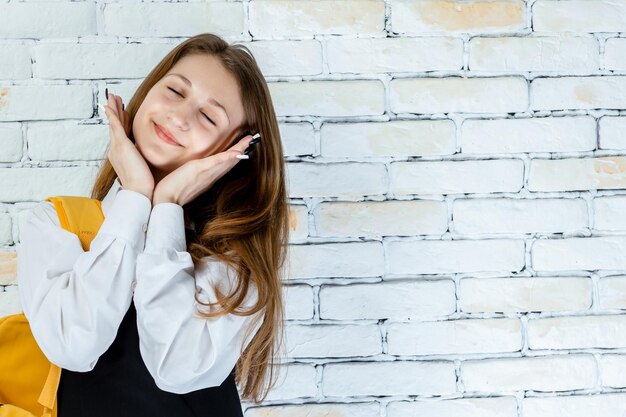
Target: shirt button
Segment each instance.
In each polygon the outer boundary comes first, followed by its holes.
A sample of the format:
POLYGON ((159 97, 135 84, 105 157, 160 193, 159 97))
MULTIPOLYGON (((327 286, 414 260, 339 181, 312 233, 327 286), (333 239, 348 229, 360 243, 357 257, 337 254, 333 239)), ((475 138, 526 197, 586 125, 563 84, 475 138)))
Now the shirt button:
POLYGON ((147 224, 143 224, 142 228, 144 232, 146 232, 148 228, 148 225, 147 224))
POLYGON ((131 283, 131 288, 134 292, 136 285, 136 280, 133 280, 132 285, 131 283))

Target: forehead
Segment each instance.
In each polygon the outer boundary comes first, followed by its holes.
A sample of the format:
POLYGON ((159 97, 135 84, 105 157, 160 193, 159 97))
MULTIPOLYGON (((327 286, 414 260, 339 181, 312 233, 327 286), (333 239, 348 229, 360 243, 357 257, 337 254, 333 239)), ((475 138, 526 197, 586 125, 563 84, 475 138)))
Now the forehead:
MULTIPOLYGON (((166 74, 178 73, 184 76, 190 80, 192 84, 191 88, 193 92, 200 100, 204 101, 210 98, 215 99, 224 106, 230 120, 230 124, 229 129, 233 129, 242 124, 244 119, 243 106, 241 102, 239 87, 234 76, 225 69, 219 59, 207 54, 200 55, 188 55, 179 60, 166 74)), ((182 83, 184 82, 180 78, 172 76, 166 76, 167 80, 177 80, 182 83)))

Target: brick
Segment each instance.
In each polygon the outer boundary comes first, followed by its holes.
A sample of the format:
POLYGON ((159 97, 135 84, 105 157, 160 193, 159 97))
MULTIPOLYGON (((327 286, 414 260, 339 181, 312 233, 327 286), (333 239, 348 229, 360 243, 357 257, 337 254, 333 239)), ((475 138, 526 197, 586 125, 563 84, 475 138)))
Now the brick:
POLYGON ((289 279, 336 277, 364 277, 381 276, 384 271, 384 257, 381 242, 348 242, 346 243, 330 243, 310 245, 291 245, 289 249, 290 253, 289 260, 289 279))
POLYGON ((591 37, 568 37, 476 37, 470 40, 469 69, 475 71, 506 71, 510 72, 523 71, 542 71, 577 72, 587 73, 599 69, 599 48, 598 41, 591 37))
POLYGON ((286 355, 290 358, 317 358, 364 357, 382 354, 382 337, 378 326, 374 324, 360 325, 343 324, 339 325, 313 325, 309 324, 299 325, 287 325, 286 340, 286 355))
POLYGON ((315 133, 313 127, 310 123, 287 123, 285 124, 280 124, 279 127, 283 148, 284 156, 296 156, 315 155, 316 153, 315 133))
POLYGON ((595 348, 622 348, 626 346, 626 316, 614 315, 595 315, 591 316, 579 316, 530 319, 528 325, 528 344, 530 349, 572 349, 595 348))
POLYGON ((587 417, 594 414, 601 416, 617 417, 622 415, 624 410, 624 404, 626 401, 626 394, 622 393, 604 394, 597 394, 591 395, 587 393, 575 395, 564 395, 553 397, 549 397, 531 398, 527 397, 522 399, 522 405, 524 412, 524 417, 587 417))
POLYGON ((384 88, 382 83, 376 80, 321 81, 283 82, 273 82, 268 85, 277 116, 351 116, 380 115, 384 113, 384 88))
POLYGON ((459 70, 463 67, 463 43, 461 39, 448 37, 392 38, 337 38, 328 38, 327 44, 328 66, 331 73, 367 73, 400 72, 448 71, 459 70))
POLYGON ((8 213, 0 213, 0 245, 10 245, 13 243, 12 232, 12 224, 11 215, 8 213))
POLYGON ((19 294, 17 290, 6 290, 13 287, 16 288, 16 286, 10 286, 5 288, 5 292, 0 292, 0 317, 21 313, 23 311, 21 305, 19 298, 19 294))
POLYGON ((96 3, 86 2, 52 2, 48 3, 34 2, 5 2, 0 4, 0 38, 34 38, 38 39, 45 38, 82 37, 97 34, 96 17, 96 3))
POLYGON ((620 38, 612 38, 607 40, 605 45, 604 60, 604 68, 608 70, 622 71, 626 70, 626 39, 620 38))
POLYGON ((599 303, 599 307, 603 309, 626 309, 626 276, 612 276, 610 277, 604 277, 600 279, 598 285, 599 303))
POLYGON ((605 237, 571 238, 561 239, 542 239, 534 241, 531 248, 531 256, 533 269, 537 271, 560 271, 614 269, 626 269, 626 260, 623 256, 626 245, 626 238, 619 236, 607 236, 605 237))
POLYGON ((90 85, 14 85, 10 86, 0 87, 0 122, 35 120, 47 120, 89 118, 93 115, 92 93, 90 85), (65 103, 60 107, 58 103, 65 103))
POLYGON ((588 211, 586 202, 581 199, 561 199, 537 198, 531 199, 477 198, 475 199, 456 199, 453 203, 454 232, 463 234, 524 233, 558 233, 579 231, 588 227, 588 211))
POLYGON ((528 178, 528 190, 533 191, 566 191, 600 189, 626 188, 626 178, 623 173, 626 168, 626 157, 614 157, 557 159, 553 160, 541 159, 533 159, 530 163, 530 172, 528 178))
POLYGON ((507 159, 503 160, 465 161, 401 162, 392 162, 390 173, 390 192, 395 195, 418 194, 437 194, 480 193, 511 192, 517 192, 523 187, 523 174, 524 168, 521 160, 507 159))
POLYGON ((448 228, 448 217, 446 204, 440 201, 424 200, 406 201, 389 200, 380 202, 373 201, 353 202, 322 202, 314 209, 315 222, 317 231, 316 236, 331 236, 342 237, 365 236, 385 236, 396 235, 407 236, 425 234, 444 234, 448 228))
POLYGON ((502 397, 446 399, 433 401, 393 401, 388 403, 386 417, 423 416, 443 416, 448 417, 452 416, 475 417, 517 417, 517 402, 514 396, 500 396, 502 397))
POLYGON ((453 362, 439 361, 418 362, 414 361, 394 361, 392 362, 365 362, 333 363, 324 365, 322 391, 325 396, 335 396, 340 397, 366 395, 382 396, 387 395, 441 395, 454 393, 456 389, 456 378, 453 362))
POLYGON ((488 240, 458 240, 448 241, 430 240, 408 241, 391 241, 387 243, 386 248, 388 270, 389 274, 430 274, 468 272, 485 272, 489 271, 510 272, 520 271, 524 266, 524 240, 490 239, 488 240))
POLYGON ((599 148, 604 149, 617 150, 626 149, 626 136, 622 134, 626 129, 626 117, 603 116, 599 120, 599 148))
POLYGON ((596 122, 593 117, 583 116, 581 117, 556 117, 513 119, 465 120, 461 127, 461 145, 462 153, 470 154, 475 153, 485 154, 500 153, 543 152, 581 152, 594 150, 596 146, 596 122))
POLYGON ((0 162, 18 162, 21 160, 23 153, 23 143, 21 127, 17 124, 11 124, 7 123, 4 126, 0 125, 0 140, 2 144, 0 147, 0 162))
POLYGON ((591 2, 583 0, 556 1, 552 0, 538 0, 533 5, 532 11, 533 17, 533 30, 537 32, 621 32, 626 30, 626 4, 608 0, 596 0, 591 2))
POLYGON ((146 37, 190 37, 203 32, 211 32, 227 39, 243 35, 244 25, 244 10, 241 2, 218 1, 205 3, 199 2, 180 3, 176 2, 171 3, 151 2, 136 2, 106 3, 103 13, 105 34, 111 36, 146 37))
MULTIPOLYGON (((3 43, 0 47, 0 79, 12 79, 10 80, 27 79, 32 78, 31 57, 30 47, 28 45, 3 43)), ((0 4, 0 11, 7 5, 5 4, 0 4)))
POLYGON ((305 320, 312 319, 314 313, 313 288, 308 285, 284 285, 282 288, 285 311, 285 318, 288 320, 305 320))
POLYGON ((44 43, 33 46, 33 52, 36 62, 34 69, 34 77, 44 79, 92 79, 115 78, 142 78, 172 49, 172 45, 166 44, 129 44, 107 43, 44 43))
POLYGON ((603 387, 621 388, 626 387, 626 355, 620 354, 604 354, 599 357, 599 370, 603 387))
POLYGON ((28 155, 31 160, 40 161, 51 161, 66 160, 71 161, 94 160, 104 160, 106 156, 106 150, 110 140, 108 124, 90 125, 78 124, 74 122, 70 123, 57 123, 40 123, 30 126, 27 132, 28 155))
POLYGON ((537 391, 565 391, 592 388, 597 384, 598 376, 595 360, 592 355, 571 354, 549 357, 503 358, 462 362, 461 367, 462 380, 466 391, 493 392, 530 390, 537 391))
POLYGON ((293 163, 288 165, 288 186, 290 198, 315 197, 339 197, 352 200, 360 199, 365 196, 381 195, 387 192, 387 172, 383 164, 353 163, 334 163, 330 164, 314 163, 293 163))
POLYGON ((503 113, 522 112, 528 110, 528 88, 527 81, 520 77, 474 77, 470 78, 452 77, 445 78, 429 78, 395 79, 391 80, 389 86, 390 108, 395 113, 419 113, 424 114, 447 113, 503 113))
POLYGON ((433 355, 456 354, 519 352, 522 347, 522 338, 521 325, 519 319, 465 319, 443 321, 412 323, 391 323, 388 327, 387 333, 388 353, 392 355, 433 355))
POLYGON ((309 38, 315 35, 380 35, 384 33, 385 23, 385 5, 383 0, 363 0, 358 2, 358 8, 353 1, 338 0, 334 1, 322 0, 317 0, 313 2, 304 2, 295 0, 265 0, 258 2, 251 2, 249 6, 250 23, 250 34, 256 39, 273 39, 286 37, 295 38, 309 38))
POLYGON ((386 282, 346 285, 323 285, 319 291, 320 303, 320 319, 339 320, 388 319, 395 320, 409 320, 414 319, 421 320, 427 317, 448 315, 454 313, 456 309, 455 284, 450 280, 439 280, 435 281, 412 281, 386 282))
POLYGON ((337 123, 324 123, 321 128, 321 155, 325 157, 348 157, 353 158, 376 157, 397 157, 443 155, 453 155, 456 151, 456 128, 454 122, 450 120, 396 120, 387 122, 337 123))
POLYGON ((517 31, 527 26, 524 17, 525 9, 524 2, 519 0, 505 1, 449 1, 429 0, 423 1, 401 0, 392 0, 391 5, 392 10, 391 19, 392 32, 405 34, 420 33, 453 33, 466 32, 495 33, 517 31))
POLYGON ((464 278, 460 280, 459 299, 459 306, 461 311, 468 313, 477 313, 482 312, 501 313, 565 311, 572 312, 586 310, 591 307, 592 299, 592 283, 590 278, 567 277, 563 278, 551 278, 547 277, 533 278, 512 277, 510 278, 464 278))
MULTIPOLYGON (((113 82, 98 85, 97 104, 106 105, 107 103, 105 92, 105 89, 121 97, 124 104, 125 102, 127 105, 141 84, 142 79, 137 80, 135 80, 120 82, 113 82)), ((96 106, 96 110, 102 120, 108 124, 108 120, 103 110, 98 106, 96 106)))
POLYGON ((309 234, 308 227, 308 208, 304 205, 299 205, 291 204, 289 208, 289 222, 290 242, 297 241, 301 241, 306 240, 309 234))
POLYGON ((275 405, 259 407, 251 407, 246 410, 245 417, 285 417, 303 415, 314 417, 330 416, 353 417, 380 417, 380 410, 379 412, 380 405, 376 402, 370 402, 358 403, 353 402, 349 403, 304 403, 292 405, 287 404, 283 405, 275 405))
POLYGON ((11 251, 9 252, 0 252, 0 284, 1 286, 17 284, 17 251, 11 251))
POLYGON ((585 77, 535 78, 531 83, 531 110, 600 109, 623 109, 626 105, 626 76, 591 76, 585 77))
POLYGON ((61 168, 0 168, 0 183, 7 185, 0 188, 0 202, 39 201, 51 196, 62 195, 76 195, 89 196, 98 171, 98 167, 65 167, 61 168))
POLYGON ((626 196, 615 195, 615 196, 598 197, 592 200, 593 210, 593 229, 596 230, 617 231, 622 230, 626 230, 626 218, 622 215, 626 209, 626 196))
MULTIPOLYGON (((256 61, 264 76, 318 75, 323 74, 322 48, 320 40, 275 40, 269 41, 239 42, 249 48, 254 56, 256 61)), ((250 3, 251 8, 256 3, 250 3)))
POLYGON ((280 363, 273 372, 277 382, 275 387, 269 391, 266 400, 272 401, 275 400, 286 400, 316 397, 318 392, 316 380, 317 376, 317 372, 313 364, 285 363, 280 363))

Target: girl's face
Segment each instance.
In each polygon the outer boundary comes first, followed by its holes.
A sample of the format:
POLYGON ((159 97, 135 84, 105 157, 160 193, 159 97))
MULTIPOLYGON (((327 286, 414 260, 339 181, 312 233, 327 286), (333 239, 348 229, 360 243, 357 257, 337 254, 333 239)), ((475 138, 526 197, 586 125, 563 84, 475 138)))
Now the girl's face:
POLYGON ((237 83, 234 77, 224 69, 218 58, 205 54, 203 55, 188 55, 178 61, 159 82, 153 86, 138 109, 134 119, 132 129, 137 147, 155 175, 155 182, 189 160, 202 158, 225 150, 234 144, 240 135, 239 129, 243 124, 245 117, 237 83), (157 125, 175 139, 180 145, 173 145, 161 139, 157 125))

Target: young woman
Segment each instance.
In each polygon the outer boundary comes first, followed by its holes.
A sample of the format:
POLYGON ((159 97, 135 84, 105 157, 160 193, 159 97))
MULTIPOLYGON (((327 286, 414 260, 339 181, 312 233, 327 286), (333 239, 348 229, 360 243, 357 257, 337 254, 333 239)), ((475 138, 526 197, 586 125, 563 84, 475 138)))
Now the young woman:
POLYGON ((105 112, 108 119, 110 141, 106 159, 97 177, 90 197, 101 200, 105 219, 88 252, 83 250, 77 236, 61 228, 54 206, 45 200, 33 208, 24 225, 18 250, 18 281, 23 309, 37 342, 50 361, 63 368, 58 394, 58 417, 139 416, 242 416, 239 390, 244 399, 260 403, 275 384, 272 362, 283 342, 283 306, 281 285, 288 240, 288 205, 282 149, 278 125, 266 82, 249 50, 242 45, 230 45, 214 34, 199 34, 178 45, 147 75, 126 108, 119 96, 109 92, 105 112), (250 144, 253 133, 260 133, 260 142, 250 144), (237 157, 247 153, 248 159, 237 157))

